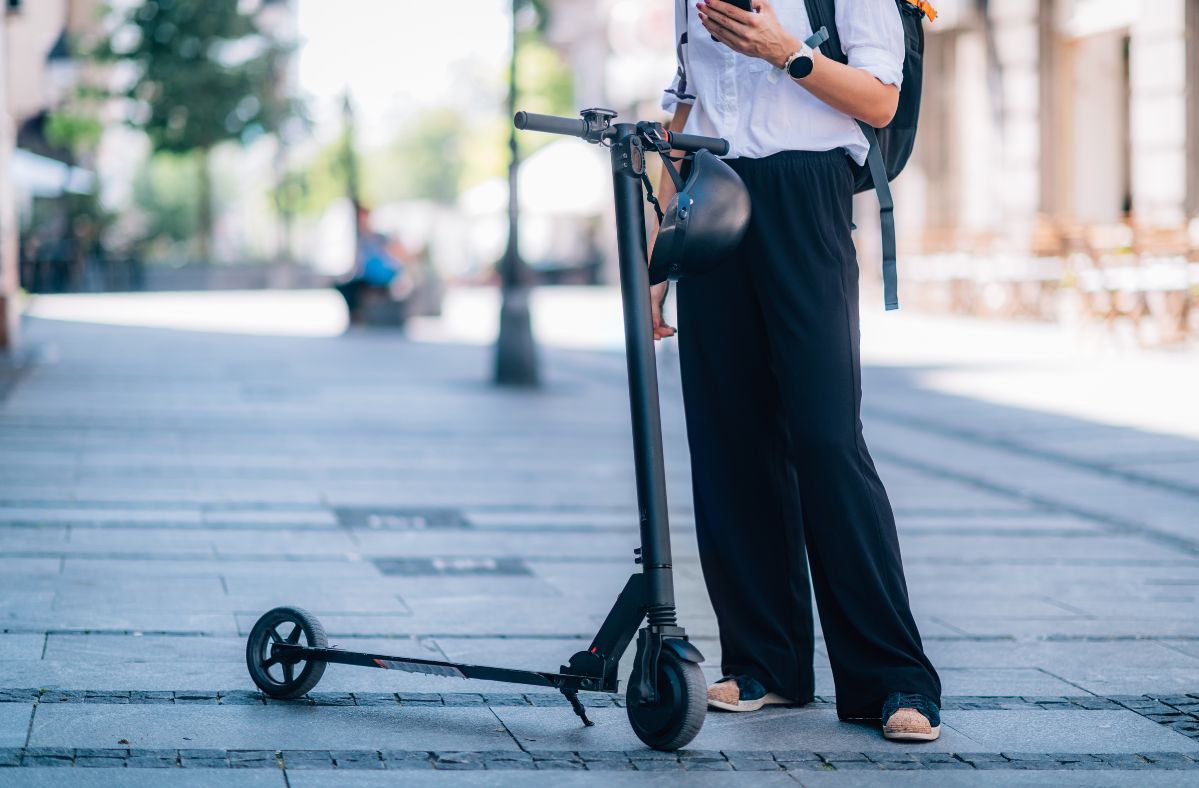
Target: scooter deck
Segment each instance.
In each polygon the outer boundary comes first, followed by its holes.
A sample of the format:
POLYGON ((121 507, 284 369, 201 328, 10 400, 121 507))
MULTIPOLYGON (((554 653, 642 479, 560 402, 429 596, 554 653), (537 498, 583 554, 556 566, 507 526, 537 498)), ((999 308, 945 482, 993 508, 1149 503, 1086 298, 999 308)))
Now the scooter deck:
POLYGON ((561 690, 582 690, 603 691, 603 677, 543 672, 467 664, 400 656, 373 654, 326 647, 309 647, 280 643, 272 646, 272 657, 281 662, 315 661, 386 669, 431 675, 488 680, 509 683, 551 687, 561 690))

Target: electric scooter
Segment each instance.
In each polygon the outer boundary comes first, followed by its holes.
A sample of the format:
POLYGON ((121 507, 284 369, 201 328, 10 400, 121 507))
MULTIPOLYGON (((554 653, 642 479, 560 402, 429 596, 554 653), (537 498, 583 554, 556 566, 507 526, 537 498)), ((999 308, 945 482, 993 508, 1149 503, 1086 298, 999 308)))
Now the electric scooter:
POLYGON ((706 714, 706 685, 700 666, 703 658, 676 620, 658 385, 652 331, 645 222, 642 203, 649 185, 645 166, 647 153, 694 152, 705 149, 722 156, 729 150, 726 140, 668 132, 658 123, 614 123, 615 111, 593 107, 572 118, 518 112, 513 120, 517 129, 573 136, 611 149, 619 260, 640 522, 641 546, 633 552, 641 570, 629 578, 588 649, 575 654, 558 672, 538 672, 351 651, 329 646, 322 624, 311 614, 299 608, 279 607, 264 614, 255 624, 247 641, 247 664, 252 681, 270 698, 298 699, 315 687, 330 663, 557 688, 586 725, 593 725, 577 695, 580 691, 619 692, 618 662, 636 635, 636 657, 626 692, 627 716, 638 738, 651 748, 668 751, 686 746, 699 732, 706 714))

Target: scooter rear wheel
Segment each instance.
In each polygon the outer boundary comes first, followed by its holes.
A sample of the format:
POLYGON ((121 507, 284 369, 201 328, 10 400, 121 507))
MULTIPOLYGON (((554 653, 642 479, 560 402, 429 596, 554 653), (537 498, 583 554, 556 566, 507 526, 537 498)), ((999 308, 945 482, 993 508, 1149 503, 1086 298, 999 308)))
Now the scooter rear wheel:
POLYGON ((642 704, 636 681, 629 682, 626 694, 626 705, 630 723, 638 738, 651 748, 664 751, 672 751, 682 748, 692 741, 699 732, 705 719, 707 704, 705 680, 700 666, 681 658, 667 647, 661 651, 658 660, 658 698, 656 704, 642 704))
POLYGON ((306 660, 286 662, 271 657, 271 648, 274 643, 285 643, 310 647, 328 647, 328 641, 324 628, 315 616, 301 608, 279 607, 266 612, 254 625, 247 641, 247 666, 252 680, 268 696, 279 699, 295 699, 304 695, 315 687, 323 675, 326 665, 323 661, 306 660))

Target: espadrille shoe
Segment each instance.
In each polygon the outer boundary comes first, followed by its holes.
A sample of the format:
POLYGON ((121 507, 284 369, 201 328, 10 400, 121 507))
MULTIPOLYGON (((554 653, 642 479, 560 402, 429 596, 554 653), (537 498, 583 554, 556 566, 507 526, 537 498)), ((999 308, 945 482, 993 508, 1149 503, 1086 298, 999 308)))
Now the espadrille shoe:
POLYGON ((883 722, 883 734, 886 739, 896 741, 923 742, 939 739, 941 723, 939 709, 936 703, 923 695, 903 693, 891 693, 883 704, 881 718, 883 722))
POLYGON ((725 676, 708 688, 708 704, 710 708, 733 712, 749 712, 756 711, 767 705, 792 705, 793 701, 768 691, 754 678, 742 675, 725 676))

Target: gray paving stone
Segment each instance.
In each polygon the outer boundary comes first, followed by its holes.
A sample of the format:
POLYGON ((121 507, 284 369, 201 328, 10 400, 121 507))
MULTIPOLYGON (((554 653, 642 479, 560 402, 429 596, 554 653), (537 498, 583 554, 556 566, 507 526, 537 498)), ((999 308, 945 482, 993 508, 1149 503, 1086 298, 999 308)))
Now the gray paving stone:
POLYGON ((244 655, 245 643, 242 638, 183 637, 82 634, 51 634, 46 637, 45 659, 54 660, 118 661, 123 660, 142 662, 163 661, 201 661, 212 662, 234 660, 244 655))
POLYGON ((169 749, 154 749, 132 748, 126 763, 127 768, 174 768, 178 763, 178 751, 169 749))
POLYGON ((124 737, 137 747, 191 747, 297 749, 360 749, 365 747, 404 749, 516 749, 516 745, 486 708, 356 707, 322 707, 272 704, 267 706, 167 705, 121 705, 58 704, 41 706, 30 737, 34 745, 111 746, 124 737))
MULTIPOLYGON (((698 737, 689 746, 699 750, 757 750, 765 752, 791 747, 800 742, 816 751, 844 750, 854 752, 903 749, 903 745, 885 741, 878 731, 862 726, 838 722, 834 711, 798 709, 773 709, 751 715, 709 714, 698 737)), ((492 709, 520 742, 534 740, 535 746, 569 750, 624 748, 631 751, 647 751, 629 727, 624 709, 596 709, 588 713, 597 724, 591 728, 585 728, 564 708, 561 717, 536 708, 505 707, 492 709)), ((978 743, 955 730, 947 713, 950 726, 943 730, 941 740, 928 744, 928 749, 949 752, 981 749, 978 743)))
MULTIPOLYGON (((642 771, 632 761, 595 761, 587 763, 586 767, 588 771, 630 771, 637 770, 642 771)), ((687 769, 706 768, 707 762, 694 765, 684 764, 683 768, 687 769)), ((730 768, 726 762, 722 767, 726 770, 730 768)), ((492 768, 490 762, 487 768, 492 768)))
POLYGON ((46 636, 38 634, 6 634, 0 633, 0 660, 21 659, 40 659, 46 636))
POLYGON ((230 767, 234 769, 276 769, 279 764, 279 757, 274 750, 229 750, 227 754, 230 767))
POLYGON ((33 708, 30 703, 0 703, 0 747, 19 747, 26 745, 26 737, 33 708))
POLYGON ((1132 753, 1150 751, 1167 751, 1186 752, 1199 751, 1199 744, 1165 727, 1154 723, 1130 711, 959 711, 946 713, 945 720, 948 725, 988 749, 996 751, 1039 752, 1087 752, 1132 753))
MULTIPOLYGON (((484 712, 474 697, 508 692, 505 686, 334 666, 317 690, 323 703, 357 702, 357 707, 263 704, 254 699, 241 661, 242 633, 275 600, 311 601, 350 648, 376 634, 437 634, 436 644, 471 661, 553 668, 589 639, 629 571, 636 518, 621 354, 550 354, 546 392, 510 396, 476 384, 487 350, 352 335, 330 340, 279 339, 33 322, 30 335, 60 347, 61 359, 20 383, 0 416, 0 522, 43 521, 45 528, 0 527, 0 616, 20 633, 0 638, 6 686, 48 688, 37 714, 80 719, 63 744, 104 747, 146 729, 170 747, 196 742, 231 747, 313 750, 377 746, 471 749, 471 737, 500 727, 492 716, 458 726, 452 712, 484 712), (449 533, 334 528, 330 503, 372 507, 465 506, 476 528, 449 533), (465 578, 383 579, 369 558, 512 556, 524 560, 533 576, 482 583, 465 578), (362 725, 361 712, 397 715, 427 713, 413 725, 362 725), (393 693, 438 693, 437 708, 395 704, 393 693), (202 694, 178 704, 151 693, 190 688, 202 694), (333 402, 374 414, 368 428, 333 402), (44 661, 37 646, 43 631, 52 631, 44 661), (215 704, 211 690, 241 690, 215 704), (69 480, 42 471, 72 467, 69 480)), ((1029 501, 1026 493, 1136 520, 1148 528, 1193 538, 1197 505, 1122 478, 1044 459, 1048 450, 1088 463, 1120 461, 1133 471, 1170 477, 1199 454, 1194 440, 1089 424, 1057 413, 1011 408, 934 390, 907 368, 867 368, 866 420, 898 516, 916 616, 949 695, 1036 695, 1047 708, 1083 691, 1130 694, 1195 692, 1199 651, 1194 646, 1199 561, 1163 543, 1029 501), (954 475, 975 474, 994 489, 978 487, 954 475)), ((948 711, 944 742, 947 750, 1074 748, 1091 753, 1128 733, 1174 736, 1151 745, 1174 750, 1189 726, 1177 710, 1145 704, 1139 726, 1106 728, 1085 716, 1044 734, 1054 711, 1029 711, 1026 702, 1000 699, 983 706, 1010 711, 948 711), (1028 715, 1029 724, 1008 724, 1004 715, 1028 715)), ((891 752, 874 730, 839 724, 828 706, 744 718, 712 714, 696 748, 891 752)), ((669 469, 680 613, 693 636, 717 634, 696 560, 675 356, 661 353, 669 469)), ((539 748, 643 751, 619 710, 590 695, 600 725, 583 734, 565 707, 506 706, 496 713, 530 716, 517 727, 539 748)), ((473 779, 482 772, 436 773, 426 758, 429 779, 473 779)), ((820 694, 834 693, 824 659, 816 668, 820 694)), ((1027 780, 1067 772, 983 773, 1027 780)), ((571 780, 576 774, 525 772, 523 778, 571 780)), ((719 670, 719 649, 706 642, 709 674, 719 670)), ((748 781, 788 775, 688 775, 748 781)), ((677 773, 613 774, 611 778, 678 778, 677 773)), ((29 698, 0 698, 0 705, 29 705, 29 698)), ((381 640, 382 653, 409 646, 381 640)), ((553 692, 537 703, 561 703, 553 692)))
POLYGON ((380 754, 383 761, 388 769, 433 769, 433 762, 431 754, 427 752, 400 750, 391 750, 383 749, 380 754))
POLYGON ((1078 686, 1039 669, 1031 668, 948 668, 939 668, 943 693, 948 696, 985 694, 990 695, 1054 695, 1061 696, 1077 694, 1078 686))
MULTIPOLYGON (((797 782, 785 773, 689 772, 685 774, 674 772, 604 771, 598 775, 588 771, 552 769, 544 771, 523 771, 502 777, 491 770, 462 772, 426 771, 405 771, 402 776, 403 784, 415 788, 438 788, 449 785, 467 788, 489 788, 496 785, 517 785, 532 788, 575 788, 579 786, 617 788, 632 786, 639 788, 673 788, 681 784, 698 788, 717 788, 749 786, 762 786, 766 788, 795 787, 797 782)), ((339 771, 306 771, 288 776, 290 788, 340 788, 345 785, 345 774, 339 771)), ((353 774, 353 784, 362 788, 390 788, 396 784, 397 775, 384 772, 359 772, 353 774)))
POLYGON ((330 752, 326 750, 284 750, 281 754, 284 769, 328 769, 333 768, 334 764, 333 758, 330 752))
MULTIPOLYGON (((219 779, 214 779, 214 774, 176 769, 80 769, 70 771, 69 785, 73 788, 215 788, 222 785, 231 788, 287 788, 283 772, 278 770, 273 772, 256 770, 221 774, 219 779)), ((0 788, 62 788, 64 775, 61 769, 22 768, 0 770, 0 788)))
POLYGON ((397 703, 398 699, 395 693, 371 693, 355 692, 353 695, 357 706, 389 706, 397 703))
POLYGON ((347 751, 335 750, 330 753, 338 769, 384 769, 384 763, 379 754, 373 751, 351 750, 347 751))
POLYGON ((873 788, 880 785, 898 788, 919 788, 933 784, 941 788, 1042 788, 1066 786, 1105 788, 1126 788, 1130 785, 1158 788, 1187 785, 1186 780, 1180 783, 1176 772, 1142 772, 1130 773, 1095 771, 991 771, 939 771, 934 775, 919 771, 909 772, 888 772, 884 775, 874 772, 844 772, 832 773, 804 772, 800 777, 800 783, 811 788, 873 788))

